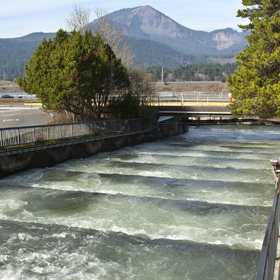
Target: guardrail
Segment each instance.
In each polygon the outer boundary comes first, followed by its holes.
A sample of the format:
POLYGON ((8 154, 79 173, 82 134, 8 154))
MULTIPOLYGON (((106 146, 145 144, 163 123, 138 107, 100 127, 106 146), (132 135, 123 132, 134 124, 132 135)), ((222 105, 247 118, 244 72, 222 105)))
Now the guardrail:
POLYGON ((13 128, 0 129, 0 147, 20 146, 24 145, 63 139, 90 136, 101 135, 111 133, 121 133, 144 128, 155 124, 156 119, 153 115, 146 118, 136 119, 101 121, 86 122, 74 123, 51 125, 30 126, 13 128))
POLYGON ((270 216, 265 236, 263 242, 257 273, 256 280, 273 280, 274 276, 275 263, 279 231, 279 213, 280 209, 279 198, 279 180, 278 180, 272 207, 270 216))

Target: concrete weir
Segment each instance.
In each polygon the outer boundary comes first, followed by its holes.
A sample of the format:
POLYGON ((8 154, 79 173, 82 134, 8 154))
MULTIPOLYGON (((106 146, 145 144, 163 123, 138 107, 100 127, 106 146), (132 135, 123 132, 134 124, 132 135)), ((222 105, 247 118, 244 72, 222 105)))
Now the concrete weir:
POLYGON ((158 122, 159 128, 164 137, 167 137, 171 135, 175 135, 183 133, 187 131, 187 126, 188 120, 189 119, 180 117, 172 116, 160 116, 158 120, 158 122))
POLYGON ((85 158, 101 152, 110 152, 126 146, 132 146, 147 142, 151 142, 162 138, 187 132, 188 127, 187 123, 176 119, 169 118, 167 122, 159 122, 157 126, 136 131, 125 132, 117 134, 109 134, 98 136, 76 139, 67 140, 53 144, 48 143, 43 145, 36 145, 29 147, 10 148, 0 152, 0 179, 14 173, 27 169, 34 168, 40 168, 49 167, 67 160, 79 158, 85 158))

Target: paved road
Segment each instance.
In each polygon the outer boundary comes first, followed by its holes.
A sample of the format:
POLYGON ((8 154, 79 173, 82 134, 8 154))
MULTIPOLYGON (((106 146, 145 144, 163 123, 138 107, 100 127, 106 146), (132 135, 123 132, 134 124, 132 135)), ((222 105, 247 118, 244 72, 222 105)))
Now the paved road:
POLYGON ((50 116, 46 113, 41 110, 41 106, 35 105, 14 104, 12 106, 8 104, 0 104, 0 128, 17 127, 28 126, 43 125, 47 124, 48 120, 50 120, 50 116))

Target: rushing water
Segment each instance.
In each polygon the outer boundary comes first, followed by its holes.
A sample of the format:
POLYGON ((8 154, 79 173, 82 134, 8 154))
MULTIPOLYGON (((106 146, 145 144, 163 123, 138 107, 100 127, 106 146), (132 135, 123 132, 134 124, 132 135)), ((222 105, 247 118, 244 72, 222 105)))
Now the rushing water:
POLYGON ((209 126, 207 127, 191 127, 189 132, 180 136, 98 155, 84 159, 72 160, 49 168, 28 170, 1 180, 0 215, 0 279, 141 279, 145 280, 162 279, 176 280, 181 279, 255 279, 259 257, 274 194, 273 176, 271 172, 270 159, 278 159, 280 128, 256 126, 209 126))

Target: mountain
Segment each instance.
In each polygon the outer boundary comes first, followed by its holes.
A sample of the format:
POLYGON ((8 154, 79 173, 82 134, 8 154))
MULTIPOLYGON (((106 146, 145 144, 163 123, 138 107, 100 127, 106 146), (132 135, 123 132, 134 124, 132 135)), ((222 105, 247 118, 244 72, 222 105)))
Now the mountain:
POLYGON ((43 38, 49 39, 54 37, 56 33, 44 33, 40 32, 38 33, 34 33, 18 38, 4 39, 0 39, 0 79, 7 78, 11 80, 19 76, 24 74, 24 67, 28 62, 33 53, 38 45, 38 44, 42 42, 43 38))
MULTIPOLYGON (((129 42, 132 51, 135 55, 135 65, 142 67, 146 67, 159 65, 170 69, 182 65, 197 63, 204 63, 214 61, 218 61, 221 63, 227 62, 231 59, 245 47, 247 42, 245 38, 246 33, 242 32, 238 32, 230 28, 223 29, 210 32, 192 30, 177 23, 167 16, 149 6, 135 7, 137 8, 122 9, 106 15, 106 18, 110 20, 113 24, 118 25, 122 28, 125 35, 125 39, 129 42)), ((5 39, 0 39, 0 79, 4 77, 15 78, 24 73, 24 65, 27 64, 38 44, 42 42, 43 38, 49 39, 54 37, 56 33, 44 33, 40 32, 30 34, 19 38, 5 39)), ((93 21, 90 25, 95 25, 97 21, 93 21)))
MULTIPOLYGON (((190 29, 179 24, 167 16, 149 6, 135 7, 137 8, 124 9, 111 13, 106 16, 112 23, 120 26, 123 30, 126 36, 140 39, 151 40, 166 45, 175 50, 187 54, 196 55, 200 54, 217 55, 229 54, 234 55, 241 51, 246 45, 247 41, 245 38, 246 32, 239 32, 230 28, 213 31, 214 32, 197 31, 190 29)), ((94 25, 95 21, 91 23, 94 25)))

